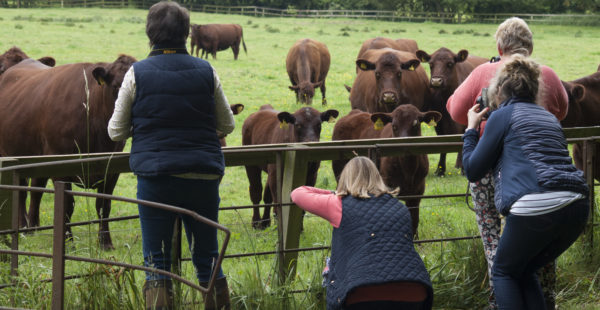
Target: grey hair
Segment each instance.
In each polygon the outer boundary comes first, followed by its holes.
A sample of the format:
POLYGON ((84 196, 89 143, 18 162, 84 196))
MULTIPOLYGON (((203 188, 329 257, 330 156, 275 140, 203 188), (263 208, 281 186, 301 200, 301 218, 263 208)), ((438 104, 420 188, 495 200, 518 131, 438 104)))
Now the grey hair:
POLYGON ((540 103, 538 99, 541 95, 541 91, 543 84, 541 80, 541 66, 533 60, 520 54, 514 54, 501 65, 496 74, 490 83, 488 95, 488 99, 492 109, 496 109, 500 103, 512 97, 522 98, 531 102, 540 103))
POLYGON ((520 54, 525 56, 529 56, 533 49, 533 34, 525 21, 517 17, 513 17, 506 20, 499 25, 495 34, 495 38, 499 48, 505 55, 520 54))
POLYGON ((398 188, 391 190, 386 186, 376 166, 369 158, 362 156, 358 156, 351 159, 345 166, 340 176, 336 193, 339 196, 345 196, 350 195, 359 198, 370 198, 370 195, 379 196, 386 193, 394 196, 398 194, 399 190, 398 188))

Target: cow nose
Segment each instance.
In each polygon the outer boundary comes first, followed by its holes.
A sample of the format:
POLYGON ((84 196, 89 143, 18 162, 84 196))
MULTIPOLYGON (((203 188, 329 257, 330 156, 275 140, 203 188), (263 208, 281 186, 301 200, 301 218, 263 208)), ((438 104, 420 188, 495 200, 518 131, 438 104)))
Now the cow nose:
POLYGON ((442 78, 436 77, 432 78, 431 77, 430 83, 431 87, 436 88, 442 87, 443 83, 443 82, 442 78))
POLYGON ((383 94, 383 99, 384 103, 395 103, 397 100, 395 94, 391 92, 388 92, 383 94))

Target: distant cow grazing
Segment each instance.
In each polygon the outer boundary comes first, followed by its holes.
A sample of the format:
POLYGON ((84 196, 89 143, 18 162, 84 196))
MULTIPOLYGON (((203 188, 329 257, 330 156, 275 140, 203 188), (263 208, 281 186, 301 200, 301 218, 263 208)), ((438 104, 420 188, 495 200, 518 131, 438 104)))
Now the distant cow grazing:
POLYGON ((193 55, 195 49, 197 58, 199 50, 203 49, 201 56, 211 54, 213 59, 216 59, 216 52, 219 51, 225 50, 231 47, 234 55, 234 59, 237 60, 238 58, 240 42, 242 43, 245 52, 247 53, 246 46, 243 37, 243 32, 242 27, 238 24, 207 24, 201 25, 193 24, 191 27, 190 40, 191 38, 191 49, 190 53, 193 55))
MULTIPOLYGON (((13 46, 0 56, 0 74, 4 73, 8 69, 13 66, 21 62, 23 60, 31 58, 26 54, 19 48, 15 46, 13 46)), ((38 60, 40 63, 49 67, 54 67, 55 63, 54 58, 46 56, 39 59, 38 60)))
POLYGON ((360 69, 350 91, 351 108, 369 112, 391 112, 398 106, 404 104, 412 104, 421 110, 429 99, 430 95, 428 84, 428 78, 424 69, 420 66, 420 62, 415 55, 408 52, 386 48, 368 50, 355 62, 360 69))
POLYGON ((296 100, 304 104, 311 104, 315 93, 315 88, 319 87, 322 95, 322 104, 326 105, 326 91, 325 80, 327 76, 330 65, 330 54, 325 44, 311 39, 300 39, 290 49, 287 55, 286 62, 286 69, 292 86, 288 87, 296 93, 296 100))
MULTIPOLYGON (((590 75, 568 82, 563 81, 563 84, 569 96, 569 108, 566 116, 561 122, 562 127, 577 127, 600 126, 600 70, 590 75)), ((584 166, 583 159, 583 146, 580 142, 573 145, 573 158, 577 168, 583 170, 584 166)), ((596 179, 600 181, 600 147, 596 147, 596 157, 594 174, 596 179)))
MULTIPOLYGON (((32 59, 25 60, 7 70, 0 78, 0 156, 16 156, 74 154, 86 152, 118 152, 123 150, 124 142, 113 142, 108 136, 107 125, 114 108, 114 104, 125 73, 136 60, 129 56, 122 55, 113 63, 80 63, 63 65, 52 68, 43 65, 32 59), (86 93, 86 78, 89 91, 89 102, 86 93)), ((74 177, 59 179, 87 183, 82 186, 97 188, 99 193, 111 194, 117 182, 118 174, 74 177)), ((39 205, 41 193, 36 194, 32 193, 29 211, 29 226, 39 226, 39 205)), ((99 231, 100 246, 105 249, 114 249, 110 236, 108 223, 101 220, 99 231)), ((104 219, 109 217, 111 205, 110 200, 96 199, 96 207, 98 218, 104 219)), ((69 195, 68 208, 65 212, 67 223, 73 214, 74 200, 69 195)), ((36 186, 45 186, 47 179, 35 179, 36 186)), ((21 224, 25 224, 24 203, 21 207, 21 224)))
MULTIPOLYGON (((293 113, 276 111, 269 105, 263 105, 260 110, 250 115, 244 122, 242 129, 242 145, 312 142, 320 141, 321 123, 336 118, 339 114, 337 110, 328 110, 322 113, 311 107, 304 107, 293 113)), ((245 166, 248 178, 250 198, 253 204, 259 204, 261 199, 267 204, 277 201, 276 195, 277 181, 275 164, 263 166, 245 166), (268 176, 264 191, 264 198, 261 177, 261 171, 267 172, 268 176)), ((259 208, 254 208, 252 222, 253 228, 267 228, 270 224, 270 207, 265 207, 264 213, 261 219, 259 208)), ((314 187, 320 162, 310 162, 307 168, 307 176, 305 184, 314 187)))
MULTIPOLYGON (((442 116, 439 112, 434 111, 422 112, 412 105, 401 105, 390 113, 368 113, 357 110, 353 110, 337 122, 333 130, 332 140, 347 140, 421 136, 421 122, 439 121, 442 116), (377 128, 378 124, 383 127, 377 128)), ((400 187, 400 195, 422 195, 425 190, 425 180, 429 167, 427 155, 408 155, 384 157, 380 158, 379 169, 386 185, 392 188, 400 187)), ((404 200, 411 213, 413 234, 417 234, 419 219, 419 212, 420 198, 413 198, 404 200)), ((332 165, 336 181, 348 160, 333 160, 332 165)))
MULTIPOLYGON (((440 112, 443 116, 440 123, 435 128, 437 135, 459 134, 463 133, 466 127, 453 121, 446 108, 446 102, 456 89, 478 65, 488 62, 488 59, 476 56, 470 55, 467 50, 460 50, 457 55, 443 46, 431 55, 422 50, 416 52, 417 57, 423 62, 428 62, 430 66, 431 78, 429 83, 432 90, 432 98, 429 106, 426 110, 432 110, 440 112)), ((440 154, 439 162, 436 169, 436 175, 443 176, 446 171, 446 153, 440 154)), ((462 151, 458 153, 456 161, 456 167, 462 169, 462 151)))

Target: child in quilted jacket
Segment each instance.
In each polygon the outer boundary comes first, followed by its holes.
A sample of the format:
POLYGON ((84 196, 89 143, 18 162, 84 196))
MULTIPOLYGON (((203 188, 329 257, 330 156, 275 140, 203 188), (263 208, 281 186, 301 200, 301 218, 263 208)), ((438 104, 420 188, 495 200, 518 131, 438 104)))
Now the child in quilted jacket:
POLYGON ((432 309, 433 291, 428 273, 423 262, 413 246, 411 219, 408 208, 395 197, 399 189, 390 190, 384 183, 374 163, 368 157, 358 156, 348 162, 341 173, 336 192, 305 186, 297 188, 291 193, 292 200, 303 209, 328 220, 333 227, 331 246, 331 257, 328 263, 329 271, 324 274, 327 291, 327 309, 432 309))

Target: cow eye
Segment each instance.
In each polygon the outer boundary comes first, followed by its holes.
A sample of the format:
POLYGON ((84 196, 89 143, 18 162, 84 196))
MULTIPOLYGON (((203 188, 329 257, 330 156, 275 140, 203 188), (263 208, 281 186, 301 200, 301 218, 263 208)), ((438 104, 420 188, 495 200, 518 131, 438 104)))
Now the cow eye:
POLYGON ((375 75, 376 79, 380 79, 381 78, 381 74, 378 72, 376 72, 375 75))
POLYGON ((398 129, 399 128, 395 125, 392 126, 393 130, 393 131, 397 131, 398 129))
POLYGON ((418 120, 414 120, 413 122, 413 126, 417 126, 419 124, 418 120))
POLYGON ((448 64, 447 62, 447 67, 450 68, 452 68, 454 65, 454 63, 450 62, 448 64))
POLYGON ((398 72, 397 75, 398 78, 401 78, 402 74, 401 72, 398 72))

